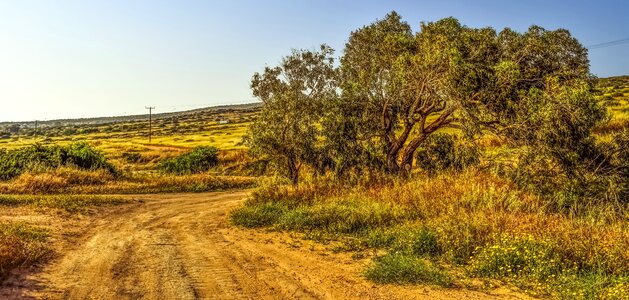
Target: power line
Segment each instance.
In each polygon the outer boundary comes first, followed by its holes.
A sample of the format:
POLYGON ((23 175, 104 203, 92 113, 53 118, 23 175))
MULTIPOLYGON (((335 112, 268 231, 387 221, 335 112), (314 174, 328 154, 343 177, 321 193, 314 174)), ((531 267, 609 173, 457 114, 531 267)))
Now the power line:
POLYGON ((144 107, 149 110, 149 144, 151 143, 152 129, 152 110, 156 108, 154 107, 150 107, 144 107))
POLYGON ((624 38, 626 39, 622 39, 608 42, 590 45, 586 47, 591 50, 593 49, 596 49, 614 46, 622 44, 629 43, 629 38, 624 38))

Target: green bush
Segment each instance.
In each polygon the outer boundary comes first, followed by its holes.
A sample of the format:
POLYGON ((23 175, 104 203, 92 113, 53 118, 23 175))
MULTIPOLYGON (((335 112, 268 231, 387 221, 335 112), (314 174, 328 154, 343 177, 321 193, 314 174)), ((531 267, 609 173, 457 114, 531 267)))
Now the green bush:
POLYGON ((109 163, 103 153, 95 149, 88 144, 84 142, 80 142, 69 145, 66 149, 67 155, 67 159, 66 164, 75 166, 82 169, 91 170, 100 169, 104 169, 112 173, 116 173, 114 167, 109 163))
POLYGON ((416 153, 416 161, 418 166, 431 173, 450 170, 462 170, 470 166, 478 164, 480 155, 476 147, 465 143, 455 136, 450 134, 445 134, 437 133, 429 136, 416 153))
POLYGON ((218 149, 214 147, 200 146, 187 153, 176 157, 164 160, 158 165, 158 169, 164 172, 176 174, 180 175, 198 173, 204 172, 217 165, 218 163, 218 149))
POLYGON ((26 171, 54 169, 63 166, 75 166, 79 168, 89 170, 104 169, 115 175, 116 169, 108 162, 103 153, 95 149, 88 144, 83 142, 79 142, 64 146, 53 145, 47 146, 36 144, 26 147, 10 150, 0 150, 0 180, 8 180, 17 176, 26 171))

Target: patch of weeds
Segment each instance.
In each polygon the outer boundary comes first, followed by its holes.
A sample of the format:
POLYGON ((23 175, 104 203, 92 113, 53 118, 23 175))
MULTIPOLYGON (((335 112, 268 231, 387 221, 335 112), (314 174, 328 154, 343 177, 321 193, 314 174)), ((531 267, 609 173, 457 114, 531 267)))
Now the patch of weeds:
POLYGON ((528 236, 506 234, 502 236, 494 243, 483 248, 478 248, 478 254, 474 256, 470 265, 471 269, 475 274, 486 277, 504 277, 509 278, 526 276, 535 278, 540 280, 544 280, 550 277, 559 275, 566 267, 547 241, 540 241, 528 236))
POLYGON ((252 228, 271 226, 275 224, 283 217, 287 210, 284 206, 278 203, 269 202, 271 203, 264 203, 252 206, 245 206, 237 209, 232 212, 230 217, 233 224, 245 227, 252 228))
POLYGON ((365 275, 368 279, 378 283, 415 284, 419 283, 426 284, 432 284, 444 287, 452 286, 452 280, 447 273, 430 261, 410 255, 395 253, 390 253, 375 260, 370 267, 366 270, 365 275))

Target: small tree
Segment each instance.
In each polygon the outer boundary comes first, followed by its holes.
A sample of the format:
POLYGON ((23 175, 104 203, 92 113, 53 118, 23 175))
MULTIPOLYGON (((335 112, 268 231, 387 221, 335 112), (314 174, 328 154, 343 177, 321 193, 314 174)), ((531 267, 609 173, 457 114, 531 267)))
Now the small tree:
POLYGON ((272 68, 266 67, 262 74, 255 73, 252 79, 251 87, 254 95, 260 99, 264 104, 262 111, 250 129, 245 141, 253 153, 266 156, 279 167, 282 171, 294 184, 298 183, 302 164, 315 163, 318 153, 317 141, 321 135, 318 125, 323 110, 324 102, 328 99, 335 97, 336 91, 336 73, 333 63, 333 49, 326 45, 322 45, 319 51, 295 50, 281 61, 280 65, 272 68))

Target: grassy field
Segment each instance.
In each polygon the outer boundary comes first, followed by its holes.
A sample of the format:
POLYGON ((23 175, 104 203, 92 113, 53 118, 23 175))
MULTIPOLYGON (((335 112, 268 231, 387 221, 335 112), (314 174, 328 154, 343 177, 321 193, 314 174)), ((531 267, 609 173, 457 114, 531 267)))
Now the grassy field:
MULTIPOLYGON (((532 295, 566 299, 629 299, 629 214, 626 207, 589 203, 565 209, 519 189, 511 183, 483 168, 476 168, 460 173, 446 173, 429 176, 417 170, 409 180, 379 176, 360 178, 352 185, 342 185, 330 177, 308 178, 298 186, 290 186, 270 178, 265 162, 251 158, 241 140, 259 110, 258 109, 203 111, 159 118, 154 122, 152 143, 148 143, 148 124, 146 120, 128 120, 89 124, 74 123, 69 121, 47 123, 35 129, 33 124, 0 124, 0 147, 10 151, 34 144, 70 146, 79 141, 86 141, 114 167, 115 173, 100 169, 82 169, 69 164, 56 167, 31 166, 13 178, 0 182, 0 211, 17 214, 34 212, 44 216, 86 214, 100 207, 128 204, 128 200, 115 196, 100 196, 94 194, 119 194, 210 191, 260 186, 244 207, 233 212, 232 221, 239 226, 297 232, 305 238, 328 245, 334 251, 349 251, 355 258, 370 261, 363 275, 377 283, 411 284, 426 283, 446 287, 463 287, 482 290, 500 285, 518 288, 532 295), (177 175, 163 172, 159 166, 165 161, 188 153, 199 146, 212 146, 218 149, 218 165, 198 174, 177 175)), ((47 257, 50 252, 50 230, 31 222, 0 218, 0 277, 16 266, 27 265, 47 257)), ((606 139, 612 134, 629 127, 629 77, 602 79, 598 85, 598 100, 605 104, 610 113, 610 120, 596 128, 597 138, 606 139)), ((488 137, 480 142, 485 153, 507 153, 512 150, 488 137)))
POLYGON ((604 103, 607 107, 611 117, 610 121, 606 124, 599 127, 597 133, 604 134, 629 127, 629 76, 623 76, 621 77, 617 77, 607 78, 600 80, 598 87, 599 94, 598 99, 604 103))

